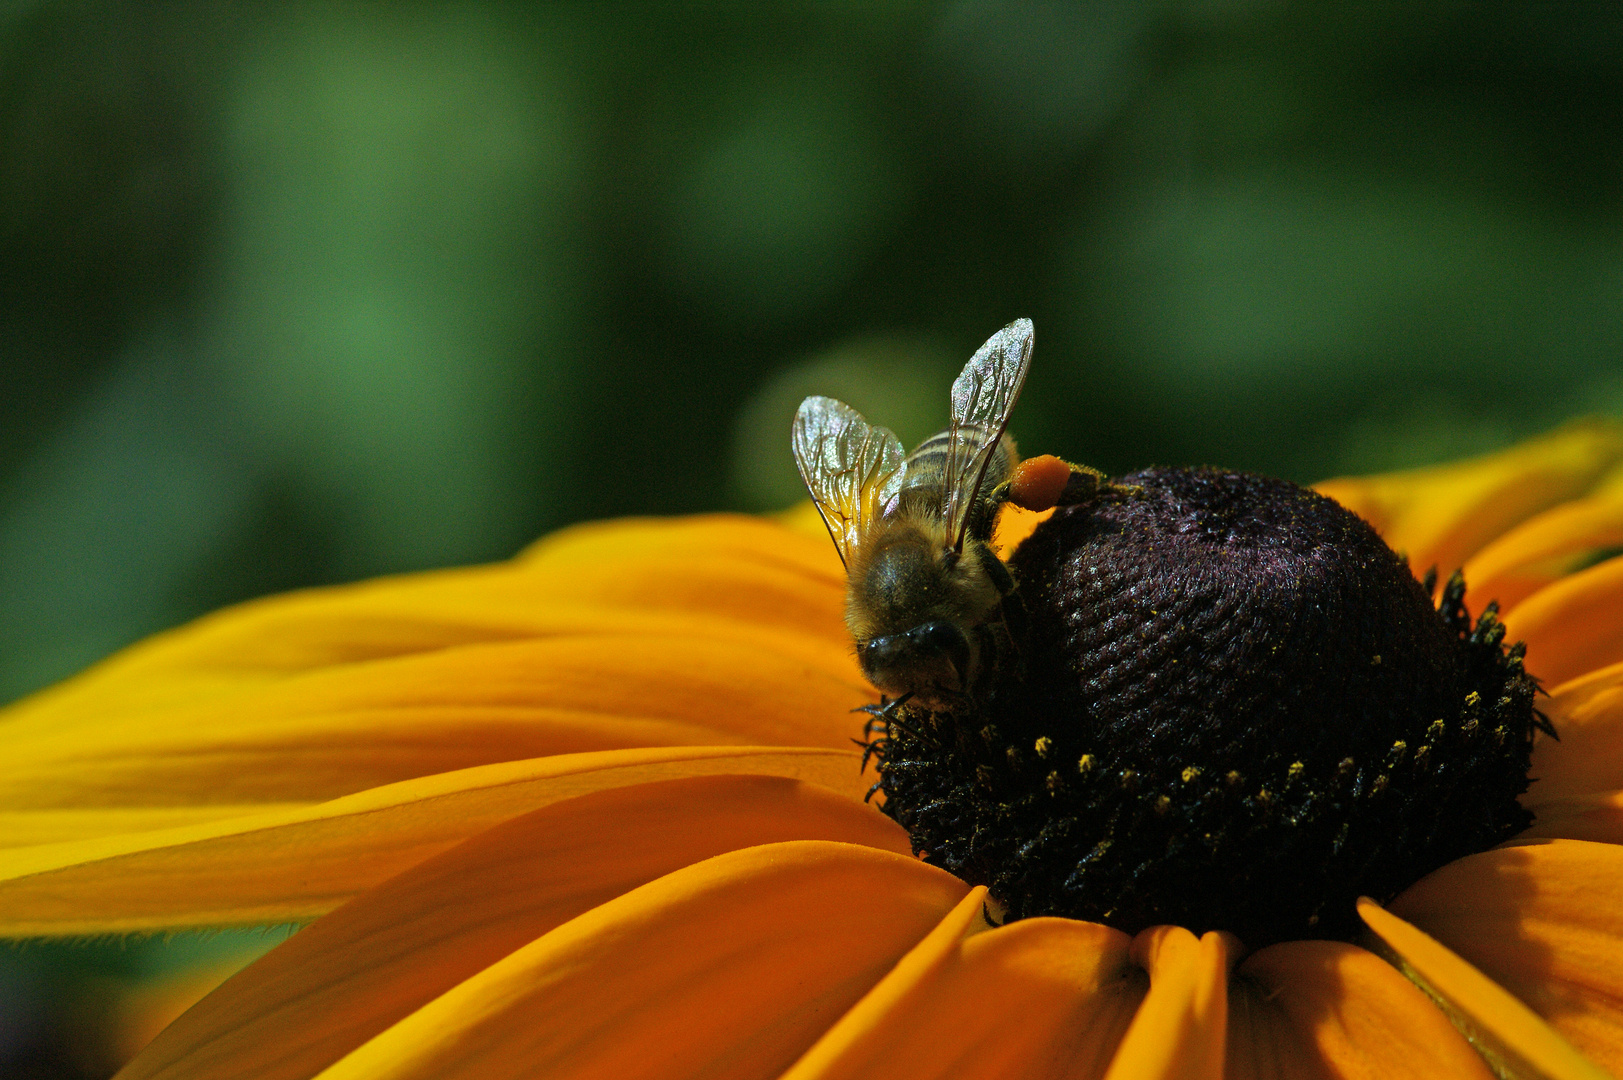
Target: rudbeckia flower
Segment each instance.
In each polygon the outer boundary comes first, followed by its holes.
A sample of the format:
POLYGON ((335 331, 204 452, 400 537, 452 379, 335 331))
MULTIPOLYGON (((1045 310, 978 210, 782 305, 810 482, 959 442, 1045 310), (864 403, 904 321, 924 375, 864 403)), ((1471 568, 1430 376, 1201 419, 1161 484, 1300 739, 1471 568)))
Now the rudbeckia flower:
MULTIPOLYGON (((1415 567, 1462 568, 1474 610, 1497 598, 1559 738, 1538 737, 1523 803, 1533 823, 1512 840, 1442 865, 1382 904, 1363 899, 1351 940, 1281 940, 1251 952, 1234 934, 1155 925, 1131 936, 1101 923, 1049 916, 997 922, 987 892, 916 856, 909 835, 869 801, 852 707, 872 702, 843 627, 844 573, 810 509, 775 519, 726 516, 610 522, 565 529, 504 564, 394 578, 249 602, 149 640, 5 712, 0 731, 0 932, 13 937, 98 935, 308 921, 308 926, 225 982, 159 1035, 120 1075, 136 1078, 859 1077, 1601 1077, 1623 1064, 1623 557, 1623 428, 1589 422, 1481 459, 1397 474, 1326 482, 1317 489, 1366 518, 1415 567)), ((1010 511, 1001 542, 1012 546, 1033 526, 1010 511)))

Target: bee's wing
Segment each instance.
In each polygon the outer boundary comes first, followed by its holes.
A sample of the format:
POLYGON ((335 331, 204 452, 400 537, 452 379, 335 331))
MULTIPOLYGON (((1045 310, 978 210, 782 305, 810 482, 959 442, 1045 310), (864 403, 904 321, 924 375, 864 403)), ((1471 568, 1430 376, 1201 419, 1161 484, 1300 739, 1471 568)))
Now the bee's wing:
POLYGON ((969 512, 974 503, 990 457, 1000 441, 1027 374, 1033 345, 1033 323, 1028 319, 1018 319, 994 334, 973 356, 951 388, 952 411, 945 474, 945 498, 943 518, 954 547, 961 550, 969 512))
POLYGON ((866 528, 890 509, 900 489, 905 455, 899 439, 886 428, 870 426, 858 412, 837 400, 819 396, 807 397, 798 409, 792 428, 792 448, 800 474, 845 564, 849 564, 850 557, 866 528))

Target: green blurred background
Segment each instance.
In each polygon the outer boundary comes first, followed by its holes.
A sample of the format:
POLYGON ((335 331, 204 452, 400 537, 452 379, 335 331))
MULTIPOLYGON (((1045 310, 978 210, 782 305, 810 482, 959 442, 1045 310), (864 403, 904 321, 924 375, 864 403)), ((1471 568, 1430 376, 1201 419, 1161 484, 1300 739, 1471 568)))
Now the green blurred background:
MULTIPOLYGON (((950 378, 991 331, 1023 314, 1037 323, 1036 364, 1012 428, 1025 446, 1120 471, 1154 462, 1226 464, 1298 479, 1416 464, 1491 448, 1580 412, 1623 409, 1623 4, 1278 4, 1261 0, 664 5, 344 3, 0 3, 0 697, 17 697, 141 636, 225 603, 283 588, 504 556, 548 528, 603 515, 784 507, 800 492, 787 451, 788 417, 805 393, 838 395, 912 441, 943 425, 950 378)), ((164 973, 230 963, 276 936, 43 946, 0 952, 0 1076, 106 1076, 121 1056, 118 1011, 164 973)))

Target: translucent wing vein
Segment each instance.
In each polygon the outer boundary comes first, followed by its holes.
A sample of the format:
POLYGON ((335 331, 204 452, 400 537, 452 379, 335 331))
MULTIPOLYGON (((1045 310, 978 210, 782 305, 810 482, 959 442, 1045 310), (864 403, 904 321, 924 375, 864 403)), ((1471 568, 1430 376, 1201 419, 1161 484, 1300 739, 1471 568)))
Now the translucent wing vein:
POLYGON ((792 448, 799 471, 846 565, 866 528, 890 509, 901 487, 905 451, 896 436, 885 428, 872 426, 855 410, 831 397, 806 397, 797 412, 792 429, 792 448))
POLYGON ((968 513, 976 497, 989 459, 1003 434, 1026 377, 1032 352, 1034 330, 1030 319, 1018 319, 994 334, 972 357, 952 386, 944 513, 948 533, 956 547, 961 547, 968 513))

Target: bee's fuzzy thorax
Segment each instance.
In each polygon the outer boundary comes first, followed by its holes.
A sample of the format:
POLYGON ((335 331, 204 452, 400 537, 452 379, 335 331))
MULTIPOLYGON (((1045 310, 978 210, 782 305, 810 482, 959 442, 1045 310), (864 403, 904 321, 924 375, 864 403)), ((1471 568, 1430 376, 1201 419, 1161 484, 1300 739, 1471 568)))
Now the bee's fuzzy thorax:
POLYGON ((886 811, 909 830, 917 851, 974 884, 987 884, 1014 918, 1050 914, 1102 921, 1132 931, 1160 922, 1238 932, 1252 948, 1291 936, 1348 936, 1356 926, 1352 902, 1362 893, 1383 901, 1437 866, 1500 842, 1528 823, 1516 797, 1525 789, 1533 730, 1543 722, 1531 705, 1536 687, 1490 609, 1472 623, 1458 577, 1442 590, 1440 604, 1367 524, 1329 499, 1284 482, 1217 470, 1157 469, 1122 478, 1139 496, 1061 508, 1010 559, 1030 625, 1022 642, 1024 678, 1008 674, 971 706, 933 713, 910 703, 877 746, 886 811))
POLYGON ((853 554, 848 568, 846 624, 856 642, 865 641, 881 634, 902 632, 932 619, 962 622, 980 622, 1002 599, 979 560, 971 558, 942 558, 950 543, 938 514, 904 512, 875 530, 874 535, 853 554))

